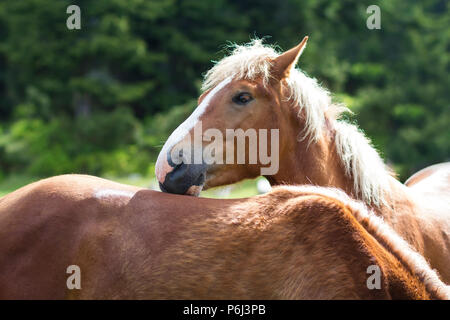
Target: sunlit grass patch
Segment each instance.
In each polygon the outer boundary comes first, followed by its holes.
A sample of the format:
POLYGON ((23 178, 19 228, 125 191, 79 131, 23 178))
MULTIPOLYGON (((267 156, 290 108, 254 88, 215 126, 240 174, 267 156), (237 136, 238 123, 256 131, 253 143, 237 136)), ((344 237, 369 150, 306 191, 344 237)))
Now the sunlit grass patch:
MULTIPOLYGON (((257 178, 259 179, 246 180, 232 185, 214 188, 209 190, 203 191, 200 196, 210 198, 243 198, 252 196, 260 193, 257 188, 257 181, 264 178, 257 178)), ((119 183, 141 187, 160 191, 159 190, 158 182, 153 175, 146 176, 135 174, 130 174, 132 175, 119 177, 107 175, 107 176, 102 177, 119 183)), ((0 196, 3 196, 39 179, 40 178, 24 175, 11 175, 0 181, 0 196)))

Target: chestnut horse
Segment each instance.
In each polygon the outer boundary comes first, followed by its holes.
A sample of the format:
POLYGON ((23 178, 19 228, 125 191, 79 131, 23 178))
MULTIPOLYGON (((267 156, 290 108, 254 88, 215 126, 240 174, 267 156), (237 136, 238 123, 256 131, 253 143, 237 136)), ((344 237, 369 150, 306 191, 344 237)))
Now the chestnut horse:
POLYGON ((267 194, 246 199, 227 200, 199 198, 168 194, 120 184, 91 176, 65 175, 42 180, 24 187, 0 199, 0 299, 9 299, 226 299, 450 299, 450 290, 427 264, 421 255, 414 251, 386 224, 362 204, 333 189, 306 187, 280 187, 267 194), (379 269, 379 286, 368 288, 368 267, 376 265, 379 269), (79 287, 69 287, 70 267, 79 267, 79 287))
POLYGON ((250 163, 251 150, 271 150, 271 155, 278 161, 278 171, 265 175, 272 185, 291 184, 310 184, 319 186, 339 188, 355 199, 363 201, 427 259, 433 268, 437 269, 446 283, 450 283, 450 163, 431 167, 411 178, 406 187, 395 179, 369 141, 356 126, 339 119, 341 113, 347 111, 345 107, 332 103, 329 93, 316 82, 294 66, 306 45, 306 37, 299 45, 281 54, 257 39, 244 46, 237 46, 231 54, 220 61, 206 73, 203 87, 204 93, 200 96, 197 109, 169 138, 158 157, 156 172, 162 190, 172 193, 198 195, 202 189, 234 183, 243 179, 264 175, 263 170, 268 166, 260 160, 250 163), (239 152, 233 145, 238 141, 233 137, 228 141, 230 129, 241 129, 249 143, 239 152), (279 140, 269 140, 266 144, 252 145, 262 141, 262 130, 270 131, 279 129, 279 140), (206 155, 209 148, 217 161, 197 163, 191 160, 192 154, 206 155), (207 131, 227 136, 226 143, 216 144, 211 148, 211 136, 206 137, 207 131), (200 134, 200 143, 191 143, 197 129, 200 134), (235 160, 244 153, 247 161, 240 164, 235 160), (224 161, 225 155, 235 162, 224 161), (252 143, 252 132, 255 138, 252 143))

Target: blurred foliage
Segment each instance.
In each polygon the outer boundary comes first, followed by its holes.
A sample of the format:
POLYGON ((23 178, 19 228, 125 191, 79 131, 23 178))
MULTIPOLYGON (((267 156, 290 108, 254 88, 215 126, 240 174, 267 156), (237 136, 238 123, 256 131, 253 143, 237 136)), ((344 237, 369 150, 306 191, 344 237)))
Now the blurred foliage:
POLYGON ((336 100, 345 102, 356 114, 356 119, 388 161, 393 164, 403 179, 423 166, 450 159, 450 84, 449 69, 450 27, 449 2, 441 0, 408 1, 392 0, 379 1, 271 0, 112 0, 108 1, 28 0, 7 0, 0 2, 0 178, 17 173, 44 176, 72 172, 100 175, 148 174, 161 146, 170 133, 195 107, 202 75, 224 54, 223 45, 230 41, 242 43, 255 36, 272 36, 265 41, 287 49, 296 44, 307 33, 310 37, 309 45, 302 57, 300 65, 307 73, 321 80, 335 95, 336 100), (367 30, 366 25, 366 7, 375 3, 381 7, 381 30, 367 30), (75 3, 81 7, 81 30, 68 30, 66 26, 66 7, 75 3))

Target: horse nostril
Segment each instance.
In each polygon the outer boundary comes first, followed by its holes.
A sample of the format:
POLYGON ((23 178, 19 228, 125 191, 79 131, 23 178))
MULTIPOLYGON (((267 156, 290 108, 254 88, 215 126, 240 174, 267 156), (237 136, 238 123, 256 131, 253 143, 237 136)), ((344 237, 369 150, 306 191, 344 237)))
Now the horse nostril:
POLYGON ((183 163, 176 165, 170 173, 169 173, 167 178, 173 182, 176 183, 184 179, 185 176, 189 170, 189 166, 183 163))
POLYGON ((182 167, 184 165, 183 156, 183 149, 180 149, 177 156, 175 153, 175 155, 176 159, 172 159, 172 155, 171 152, 168 152, 167 157, 167 161, 170 166, 174 168, 173 171, 178 169, 182 167), (177 161, 174 161, 175 160, 177 161))
POLYGON ((172 171, 172 172, 176 171, 180 169, 182 169, 182 168, 184 164, 185 163, 180 163, 182 164, 177 164, 172 171))
POLYGON ((201 186, 205 183, 206 171, 207 166, 203 164, 201 165, 190 164, 180 163, 182 164, 173 165, 173 169, 165 175, 165 180, 160 185, 161 191, 171 193, 181 194, 185 194, 191 186, 195 185, 197 186, 201 186))

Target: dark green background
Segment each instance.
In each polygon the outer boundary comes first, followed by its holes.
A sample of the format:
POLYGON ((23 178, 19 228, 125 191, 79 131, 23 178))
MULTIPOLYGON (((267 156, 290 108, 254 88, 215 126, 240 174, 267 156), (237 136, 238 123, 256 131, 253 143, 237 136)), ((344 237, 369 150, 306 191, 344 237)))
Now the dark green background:
POLYGON ((393 0, 383 1, 263 0, 215 1, 140 0, 76 1, 54 0, 13 0, 0 2, 0 180, 16 174, 38 177, 72 172, 104 175, 151 174, 153 163, 166 137, 195 107, 203 74, 212 66, 211 60, 223 58, 226 41, 241 43, 255 37, 269 36, 265 42, 287 49, 296 44, 306 35, 310 36, 308 47, 301 59, 299 66, 330 89, 336 101, 344 102, 356 113, 353 117, 403 179, 422 167, 450 159, 450 84, 449 71, 450 27, 449 2, 435 0, 415 1, 393 0), (68 30, 66 26, 66 7, 75 3, 81 7, 81 30, 68 30), (366 7, 376 3, 381 9, 381 30, 368 30, 366 26, 366 7))

